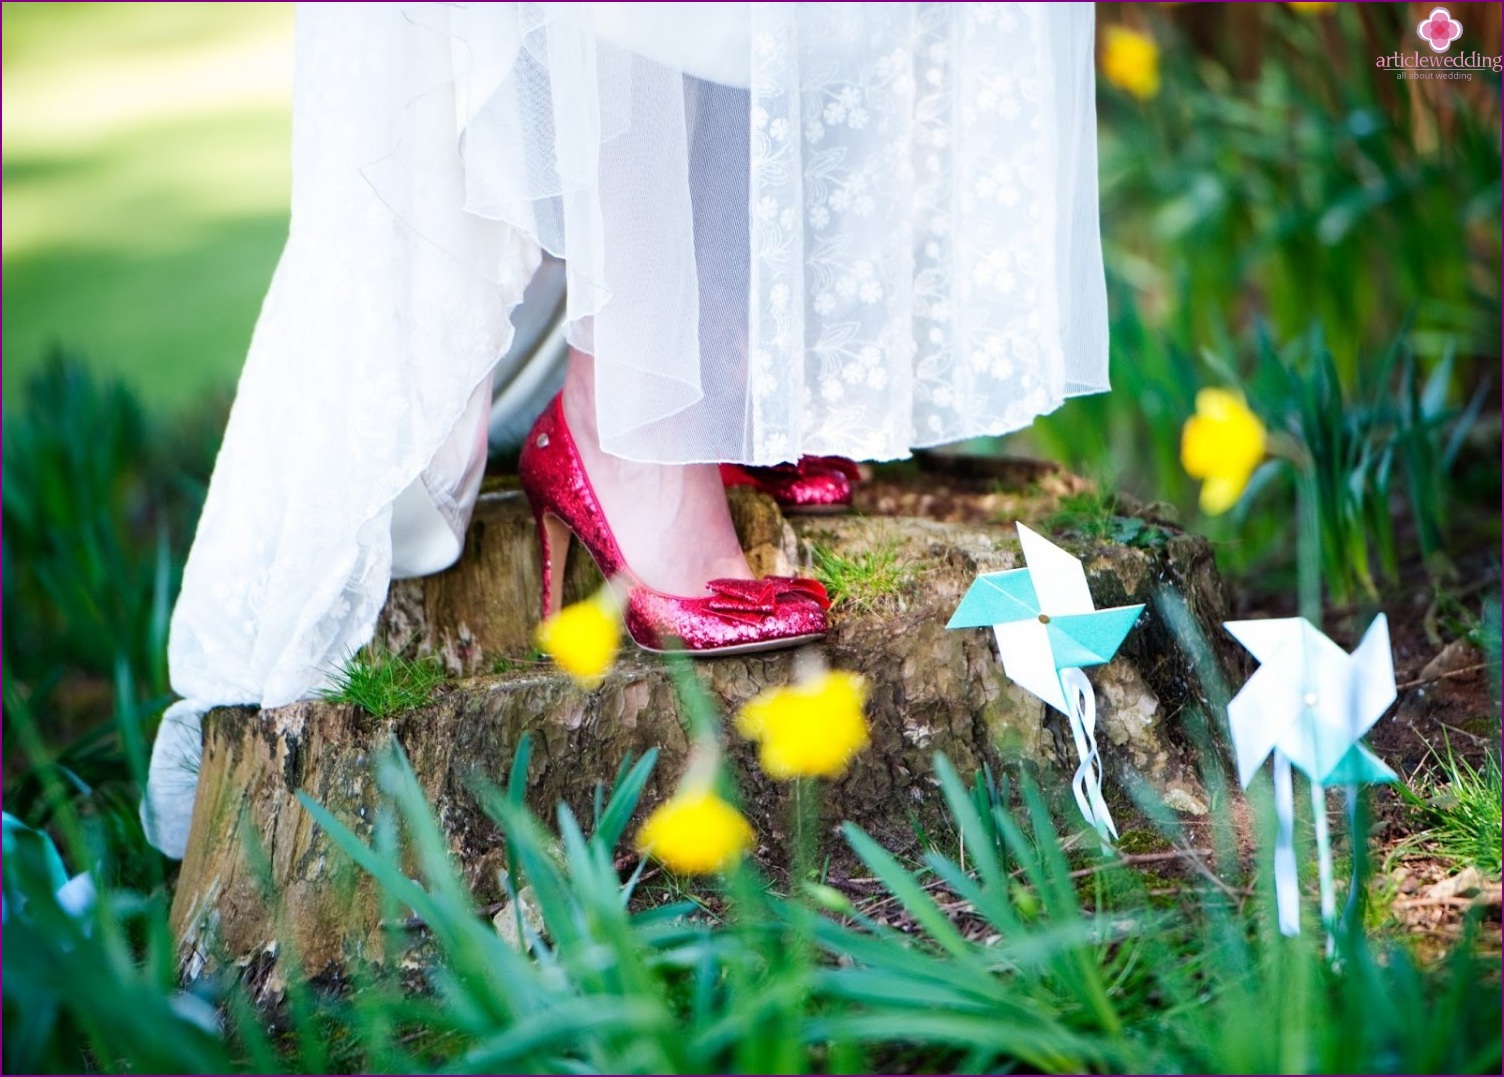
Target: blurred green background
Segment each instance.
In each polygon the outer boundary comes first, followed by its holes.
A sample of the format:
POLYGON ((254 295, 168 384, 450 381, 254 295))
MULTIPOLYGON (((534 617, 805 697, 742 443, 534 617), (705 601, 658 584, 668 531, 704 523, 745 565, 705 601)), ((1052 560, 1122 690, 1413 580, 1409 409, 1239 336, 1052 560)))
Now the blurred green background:
POLYGON ((258 308, 285 236, 289 186, 292 15, 291 4, 139 4, 7 3, 3 9, 5 399, 10 402, 55 343, 81 355, 98 370, 123 377, 152 407, 172 410, 231 383, 240 369, 258 308))

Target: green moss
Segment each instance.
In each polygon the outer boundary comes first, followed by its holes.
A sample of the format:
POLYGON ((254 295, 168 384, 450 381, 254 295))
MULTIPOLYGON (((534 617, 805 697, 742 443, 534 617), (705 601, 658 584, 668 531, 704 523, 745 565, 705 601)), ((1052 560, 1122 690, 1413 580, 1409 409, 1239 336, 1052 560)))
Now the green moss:
POLYGON ((1181 909, 1184 904, 1181 894, 1185 881, 1156 871, 1138 869, 1120 864, 1076 879, 1076 893, 1081 904, 1098 912, 1143 908, 1160 909, 1181 909))
POLYGON ((509 656, 499 654, 491 659, 487 668, 490 674, 498 676, 504 676, 518 671, 523 668, 523 663, 509 656))
POLYGON ((498 653, 487 656, 484 667, 485 672, 491 676, 506 677, 532 672, 550 664, 550 659, 540 651, 533 650, 526 653, 498 653))
POLYGON ((1173 844, 1161 834, 1146 828, 1136 828, 1123 831, 1117 843, 1117 849, 1125 855, 1134 855, 1167 851, 1173 848, 1173 844))

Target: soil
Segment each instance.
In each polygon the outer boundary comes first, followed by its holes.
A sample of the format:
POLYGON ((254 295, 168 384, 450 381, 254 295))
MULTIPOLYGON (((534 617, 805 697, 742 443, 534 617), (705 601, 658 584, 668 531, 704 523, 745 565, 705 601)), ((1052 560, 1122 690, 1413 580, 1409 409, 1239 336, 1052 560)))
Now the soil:
POLYGON ((865 480, 854 487, 853 510, 861 514, 879 516, 916 516, 946 522, 982 523, 1008 520, 1026 490, 1037 499, 1039 491, 1058 496, 1087 491, 1092 485, 1055 464, 1035 460, 965 456, 920 452, 909 462, 863 468, 865 480))

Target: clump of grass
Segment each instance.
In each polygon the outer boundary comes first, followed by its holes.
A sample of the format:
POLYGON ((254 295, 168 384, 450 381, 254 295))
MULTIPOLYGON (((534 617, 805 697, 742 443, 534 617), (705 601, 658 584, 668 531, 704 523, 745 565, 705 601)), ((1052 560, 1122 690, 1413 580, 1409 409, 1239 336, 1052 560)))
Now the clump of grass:
POLYGON ((438 661, 431 656, 414 659, 366 648, 351 656, 337 674, 334 684, 319 695, 326 702, 355 705, 377 718, 385 718, 424 706, 430 702, 446 675, 438 661))
POLYGON ((895 544, 888 543, 864 553, 846 555, 820 544, 814 545, 812 550, 813 574, 827 589, 833 604, 847 605, 858 610, 875 610, 895 599, 915 578, 915 567, 901 561, 895 544))
POLYGON ((1501 809, 1501 772, 1499 757, 1490 751, 1479 768, 1453 754, 1449 744, 1442 767, 1445 781, 1434 788, 1425 809, 1434 824, 1415 838, 1434 855, 1459 867, 1473 867, 1493 877, 1501 873, 1501 830, 1504 826, 1504 813, 1501 809))
POLYGON ((1070 534, 1090 542, 1109 542, 1120 545, 1150 548, 1162 545, 1169 536, 1164 529, 1137 516, 1121 515, 1119 503, 1114 495, 1095 490, 1090 490, 1061 496, 1055 511, 1040 522, 1047 532, 1070 534))

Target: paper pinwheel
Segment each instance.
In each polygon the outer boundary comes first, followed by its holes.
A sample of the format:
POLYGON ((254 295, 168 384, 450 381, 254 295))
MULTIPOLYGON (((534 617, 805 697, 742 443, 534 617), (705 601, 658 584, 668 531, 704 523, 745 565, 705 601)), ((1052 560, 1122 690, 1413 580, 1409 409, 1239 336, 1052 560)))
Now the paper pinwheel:
POLYGON ((1291 767, 1298 769, 1310 779, 1320 868, 1323 917, 1330 926, 1333 910, 1330 845, 1327 836, 1324 785, 1396 781, 1398 776, 1359 742, 1397 697, 1387 620, 1382 613, 1376 617, 1356 649, 1350 655, 1304 618, 1227 622, 1223 626, 1261 662, 1259 668, 1227 706, 1240 783, 1246 788, 1266 758, 1273 756, 1276 812, 1279 830, 1275 853, 1276 887, 1281 931, 1288 935, 1298 933, 1298 899, 1293 842, 1293 794, 1291 767))
POLYGON ((1260 667, 1227 706, 1241 783, 1245 788, 1264 760, 1276 748, 1313 781, 1329 784, 1397 780, 1395 773, 1358 742, 1397 698, 1387 620, 1382 614, 1377 617, 1351 656, 1304 618, 1228 622, 1223 626, 1260 661, 1260 667))
POLYGON ((1081 668, 1108 662, 1138 619, 1143 605, 1096 610, 1081 561, 1021 524, 1016 525, 1027 568, 981 574, 969 588, 946 628, 993 627, 1007 676, 1069 718, 1080 762, 1072 785, 1083 815, 1101 834, 1116 837, 1115 828, 1101 795, 1101 770, 1095 740, 1095 695, 1081 668))

